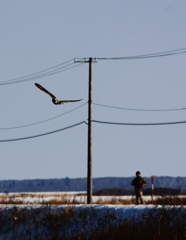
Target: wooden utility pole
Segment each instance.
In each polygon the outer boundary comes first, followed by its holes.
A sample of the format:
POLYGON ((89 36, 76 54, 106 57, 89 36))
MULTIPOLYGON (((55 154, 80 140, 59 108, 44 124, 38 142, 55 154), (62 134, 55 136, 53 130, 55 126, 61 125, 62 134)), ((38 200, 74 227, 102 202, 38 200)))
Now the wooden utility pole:
POLYGON ((154 176, 151 176, 151 199, 153 205, 154 203, 154 176))
POLYGON ((78 63, 80 62, 89 63, 89 85, 88 102, 88 151, 87 168, 87 204, 91 204, 92 202, 92 63, 98 61, 94 58, 88 58, 90 59, 85 58, 83 62, 82 60, 79 61, 75 59, 74 58, 74 62, 78 63))
POLYGON ((87 166, 88 164, 87 181, 87 204, 90 204, 92 201, 92 58, 89 58, 89 92, 88 109, 88 159, 87 166))

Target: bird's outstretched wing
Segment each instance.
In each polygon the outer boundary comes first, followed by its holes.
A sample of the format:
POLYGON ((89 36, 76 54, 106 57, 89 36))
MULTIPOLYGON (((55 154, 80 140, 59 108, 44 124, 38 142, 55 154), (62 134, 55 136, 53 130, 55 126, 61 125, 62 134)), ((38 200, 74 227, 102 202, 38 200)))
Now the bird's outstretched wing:
POLYGON ((81 99, 77 100, 59 100, 58 104, 62 104, 70 102, 77 102, 83 100, 81 99))
POLYGON ((37 83, 34 84, 41 90, 48 94, 51 98, 56 99, 56 97, 51 93, 43 87, 37 83))

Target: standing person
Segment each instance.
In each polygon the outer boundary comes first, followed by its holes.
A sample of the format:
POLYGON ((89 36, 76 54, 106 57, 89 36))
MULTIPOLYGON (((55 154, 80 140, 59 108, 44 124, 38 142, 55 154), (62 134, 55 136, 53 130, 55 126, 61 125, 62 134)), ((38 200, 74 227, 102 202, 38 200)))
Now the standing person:
POLYGON ((143 192, 143 188, 146 184, 147 186, 147 183, 145 179, 141 177, 141 174, 138 170, 136 173, 136 178, 132 180, 131 185, 135 186, 134 187, 136 198, 136 202, 137 206, 139 204, 144 204, 145 202, 144 203, 143 192))

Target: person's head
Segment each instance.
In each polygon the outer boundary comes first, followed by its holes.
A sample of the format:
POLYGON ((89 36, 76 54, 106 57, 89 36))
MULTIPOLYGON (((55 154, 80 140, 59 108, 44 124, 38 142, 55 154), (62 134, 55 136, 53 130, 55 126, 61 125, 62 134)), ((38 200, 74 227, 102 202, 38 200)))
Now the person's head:
POLYGON ((141 174, 138 170, 136 173, 137 178, 138 177, 142 176, 141 175, 141 174))

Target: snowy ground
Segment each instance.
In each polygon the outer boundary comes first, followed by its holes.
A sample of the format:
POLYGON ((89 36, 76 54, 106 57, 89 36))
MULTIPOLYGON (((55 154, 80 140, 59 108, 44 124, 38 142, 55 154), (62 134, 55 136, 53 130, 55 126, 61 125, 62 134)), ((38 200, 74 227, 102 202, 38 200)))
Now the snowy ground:
MULTIPOLYGON (((0 198, 1 197, 13 198, 15 200, 22 200, 25 204, 16 205, 17 209, 18 208, 25 208, 25 207, 29 209, 33 208, 37 208, 41 207, 43 202, 46 202, 51 200, 54 199, 60 200, 62 198, 73 200, 75 197, 76 201, 78 201, 85 204, 76 204, 72 205, 75 206, 77 210, 78 209, 90 209, 94 208, 96 209, 104 212, 108 210, 112 212, 112 211, 116 212, 124 217, 131 215, 137 214, 140 212, 142 212, 148 208, 150 209, 154 207, 154 205, 147 205, 149 206, 143 205, 138 206, 134 205, 129 205, 97 204, 93 204, 97 201, 101 199, 102 200, 117 199, 130 199, 134 197, 135 196, 92 196, 92 204, 86 204, 87 202, 87 197, 84 195, 77 195, 80 194, 86 194, 86 192, 31 192, 25 192, 23 193, 9 193, 9 195, 1 194, 0 198), (33 204, 33 203, 37 203, 38 204, 33 204)), ((0 208, 1 210, 5 208, 13 208, 16 204, 0 204, 0 208)), ((57 206, 53 206, 53 208, 56 208, 61 209, 69 207, 69 205, 59 205, 57 206)), ((151 196, 144 196, 145 201, 151 200, 151 196)))
MULTIPOLYGON (((37 239, 33 236, 36 231, 43 234, 47 233, 48 229, 43 227, 42 223, 48 221, 45 217, 49 211, 53 214, 60 213, 69 208, 73 208, 75 211, 75 217, 65 224, 65 231, 70 235, 74 231, 83 231, 87 233, 99 226, 100 224, 104 224, 109 219, 113 224, 128 219, 143 219, 148 216, 148 211, 152 210, 155 215, 160 211, 164 209, 172 210, 176 209, 180 215, 186 211, 186 206, 175 206, 177 207, 169 206, 162 206, 160 205, 156 206, 151 204, 145 205, 128 205, 94 204, 86 204, 86 196, 78 196, 79 192, 63 193, 56 192, 54 193, 49 192, 45 193, 16 193, 7 195, 16 199, 24 200, 24 204, 4 204, 0 204, 0 219, 2 223, 8 223, 3 225, 4 227, 0 231, 0 239, 4 239, 4 235, 9 239, 17 239, 14 234, 25 236, 29 233, 31 237, 28 239, 37 239), (71 199, 75 198, 81 202, 84 200, 84 204, 62 205, 44 205, 43 202, 53 199, 57 199, 63 197, 71 199)), ((106 200, 105 199, 115 198, 130 199, 135 196, 92 196, 93 203, 100 199, 106 200)), ((150 200, 152 196, 144 196, 146 201, 150 200)), ((3 194, 1 197, 6 197, 3 194)))
MULTIPOLYGON (((99 216, 104 215, 109 212, 110 213, 114 213, 119 217, 122 219, 124 219, 132 217, 138 217, 147 210, 150 209, 152 209, 156 206, 152 205, 118 205, 92 204, 86 205, 88 204, 79 204, 77 205, 73 205, 76 209, 77 211, 82 210, 86 210, 90 211, 93 209, 98 210, 100 214, 99 216)), ((16 208, 19 209, 23 208, 27 208, 27 210, 32 209, 36 209, 41 207, 40 203, 36 205, 16 205, 16 208)), ((56 206, 50 206, 50 208, 54 210, 58 209, 61 210, 72 206, 72 205, 60 205, 56 206)), ((11 205, 10 203, 9 205, 3 204, 5 205, 0 205, 0 210, 6 209, 10 209, 15 207, 15 205, 11 205)), ((157 206, 157 208, 161 209, 162 208, 161 206, 157 206)), ((184 207, 185 208, 186 210, 186 207, 184 207)))
MULTIPOLYGON (((25 204, 42 203, 53 200, 54 199, 59 200, 63 199, 67 200, 71 200, 75 199, 76 201, 77 202, 86 204, 87 202, 86 192, 35 192, 25 192, 23 193, 10 193, 7 195, 4 194, 0 194, 0 199, 5 198, 8 200, 12 198, 14 201, 19 200, 23 201, 25 204)), ((125 200, 133 198, 135 196, 92 196, 92 203, 96 203, 98 200, 107 201, 105 200, 116 199, 121 199, 125 200)), ((151 200, 151 196, 144 196, 145 201, 147 201, 151 200)))
MULTIPOLYGON (((21 201, 27 205, 30 204, 35 204, 44 203, 48 201, 54 200, 62 200, 62 199, 71 201, 75 200, 77 204, 78 203, 82 203, 86 204, 87 202, 86 192, 24 192, 18 193, 10 193, 7 195, 1 193, 0 195, 0 199, 6 199, 8 202, 11 198, 15 201, 21 201)), ((99 201, 99 202, 103 201, 103 202, 108 200, 113 199, 131 200, 135 196, 92 196, 92 202, 93 204, 99 201)), ((151 196, 144 196, 145 201, 149 201, 151 200, 151 196)), ((157 197, 159 198, 160 196, 154 196, 154 201, 157 197)), ((178 196, 181 197, 186 197, 186 196, 178 196)))
MULTIPOLYGON (((66 233, 69 236, 74 233, 78 233, 79 232, 89 234, 94 231, 98 228, 104 227, 104 229, 110 225, 108 224, 115 224, 120 223, 124 221, 131 220, 135 220, 139 221, 149 217, 148 213, 149 209, 153 211, 153 216, 158 216, 159 210, 161 214, 162 206, 146 205, 107 205, 89 204, 91 205, 83 204, 77 205, 70 205, 52 206, 48 207, 39 205, 29 205, 31 206, 22 205, 14 207, 13 205, 0 206, 1 219, 2 227, 0 231, 0 239, 19 239, 18 236, 27 237, 23 239, 41 239, 38 237, 47 235, 48 233, 50 237, 49 229, 46 227, 51 225, 50 218, 46 218, 48 212, 61 214, 65 209, 73 207, 75 211, 74 217, 70 221, 62 220, 61 225, 61 231, 66 233), (37 236, 33 235, 37 232, 37 236)), ((186 211, 185 207, 181 208, 180 207, 181 211, 176 207, 180 216, 186 211)), ((165 207, 170 210, 175 207, 165 207)))

